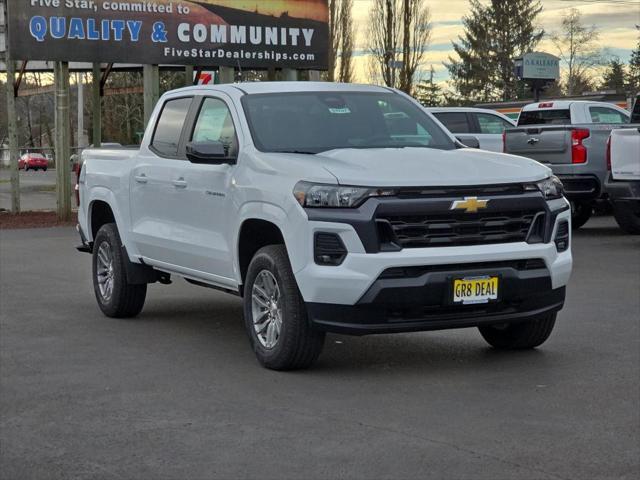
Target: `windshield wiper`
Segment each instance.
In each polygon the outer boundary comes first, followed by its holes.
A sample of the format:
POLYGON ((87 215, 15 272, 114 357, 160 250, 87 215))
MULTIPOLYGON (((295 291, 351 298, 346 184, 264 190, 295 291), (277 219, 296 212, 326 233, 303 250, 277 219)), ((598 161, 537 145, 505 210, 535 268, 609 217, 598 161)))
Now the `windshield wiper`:
POLYGON ((315 155, 316 153, 317 152, 306 151, 302 150, 291 149, 287 150, 280 150, 272 151, 272 153, 287 153, 300 154, 304 154, 315 155))

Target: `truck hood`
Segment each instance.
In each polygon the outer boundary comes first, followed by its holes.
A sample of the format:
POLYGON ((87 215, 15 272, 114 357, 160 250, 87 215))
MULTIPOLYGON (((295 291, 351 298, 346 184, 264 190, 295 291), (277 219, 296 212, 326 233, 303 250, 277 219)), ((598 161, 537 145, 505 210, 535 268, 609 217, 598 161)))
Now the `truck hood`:
POLYGON ((335 176, 340 184, 367 186, 446 186, 479 185, 531 182, 542 180, 552 174, 550 169, 533 160, 522 157, 468 148, 452 150, 443 150, 424 148, 383 148, 379 149, 341 149, 328 151, 318 154, 325 169, 335 176))

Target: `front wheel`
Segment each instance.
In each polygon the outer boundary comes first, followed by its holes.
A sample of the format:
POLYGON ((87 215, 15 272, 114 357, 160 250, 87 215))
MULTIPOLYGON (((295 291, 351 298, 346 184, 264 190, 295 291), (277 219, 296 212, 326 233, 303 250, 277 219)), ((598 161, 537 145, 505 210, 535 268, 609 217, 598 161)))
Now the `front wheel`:
POLYGON ((585 225, 590 218, 592 214, 593 208, 592 202, 571 202, 572 220, 572 229, 576 230, 585 225))
POLYGON ((121 243, 118 231, 114 222, 102 226, 94 239, 93 252, 93 280, 95 295, 101 310, 107 317, 122 318, 133 317, 139 314, 143 307, 146 298, 147 284, 130 284, 126 279, 125 261, 121 247, 121 243))
POLYGON ((245 325, 251 346, 258 360, 264 367, 275 370, 287 370, 308 368, 316 361, 324 345, 325 333, 312 328, 308 320, 305 306, 293 274, 285 247, 281 245, 271 245, 263 248, 256 253, 249 266, 244 289, 244 311, 245 325))
POLYGON ((537 347, 546 341, 550 335, 554 327, 556 318, 556 312, 536 320, 519 323, 483 326, 478 328, 484 339, 493 347, 499 349, 529 349, 537 347))

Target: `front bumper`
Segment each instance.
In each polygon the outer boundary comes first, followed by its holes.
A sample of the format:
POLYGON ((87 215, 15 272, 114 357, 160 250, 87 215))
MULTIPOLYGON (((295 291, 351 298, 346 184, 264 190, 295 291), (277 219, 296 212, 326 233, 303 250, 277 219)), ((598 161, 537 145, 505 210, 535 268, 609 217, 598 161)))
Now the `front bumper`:
MULTIPOLYGON (((524 241, 504 243, 406 248, 396 251, 384 251, 376 248, 375 230, 369 228, 370 220, 362 217, 362 212, 347 212, 348 217, 341 218, 338 213, 332 219, 323 211, 324 218, 308 220, 306 239, 313 239, 317 232, 333 233, 339 236, 348 253, 339 266, 318 265, 313 260, 313 245, 310 241, 307 248, 307 262, 293 271, 313 325, 323 330, 354 334, 363 334, 456 328, 486 324, 525 321, 560 310, 564 302, 565 291, 572 269, 571 249, 559 252, 554 242, 559 226, 565 222, 570 225, 571 213, 566 200, 553 200, 550 204, 544 241, 529 243, 524 241), (451 290, 454 278, 493 275, 500 277, 500 299, 496 302, 477 305, 453 304, 451 290), (536 268, 522 267, 523 263, 536 268)), ((564 225, 571 244, 570 229, 564 225)))
POLYGON ((530 321, 560 310, 564 305, 566 287, 551 289, 550 273, 544 268, 539 270, 519 271, 512 268, 474 268, 466 270, 443 270, 411 279, 378 279, 361 300, 354 306, 322 303, 307 303, 307 310, 310 321, 318 329, 338 333, 358 335, 460 328, 520 321, 530 321), (500 299, 492 303, 470 305, 455 305, 451 302, 453 278, 461 275, 487 274, 500 276, 500 299))

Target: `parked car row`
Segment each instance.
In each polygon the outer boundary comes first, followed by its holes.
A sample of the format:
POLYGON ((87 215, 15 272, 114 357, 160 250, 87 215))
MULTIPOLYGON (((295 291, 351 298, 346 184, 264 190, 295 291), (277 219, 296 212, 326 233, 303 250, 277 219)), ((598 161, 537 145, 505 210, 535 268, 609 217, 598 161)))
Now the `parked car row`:
POLYGON ((480 148, 487 150, 500 151, 530 158, 550 167, 554 173, 563 183, 566 197, 570 200, 572 209, 572 228, 579 228, 589 220, 596 201, 610 201, 617 221, 624 230, 630 233, 640 233, 639 193, 635 182, 639 181, 640 161, 640 105, 636 99, 632 123, 632 114, 616 105, 601 102, 581 101, 546 101, 529 104, 523 108, 516 123, 500 113, 484 109, 464 108, 426 108, 454 134, 472 134, 477 137, 480 148))

